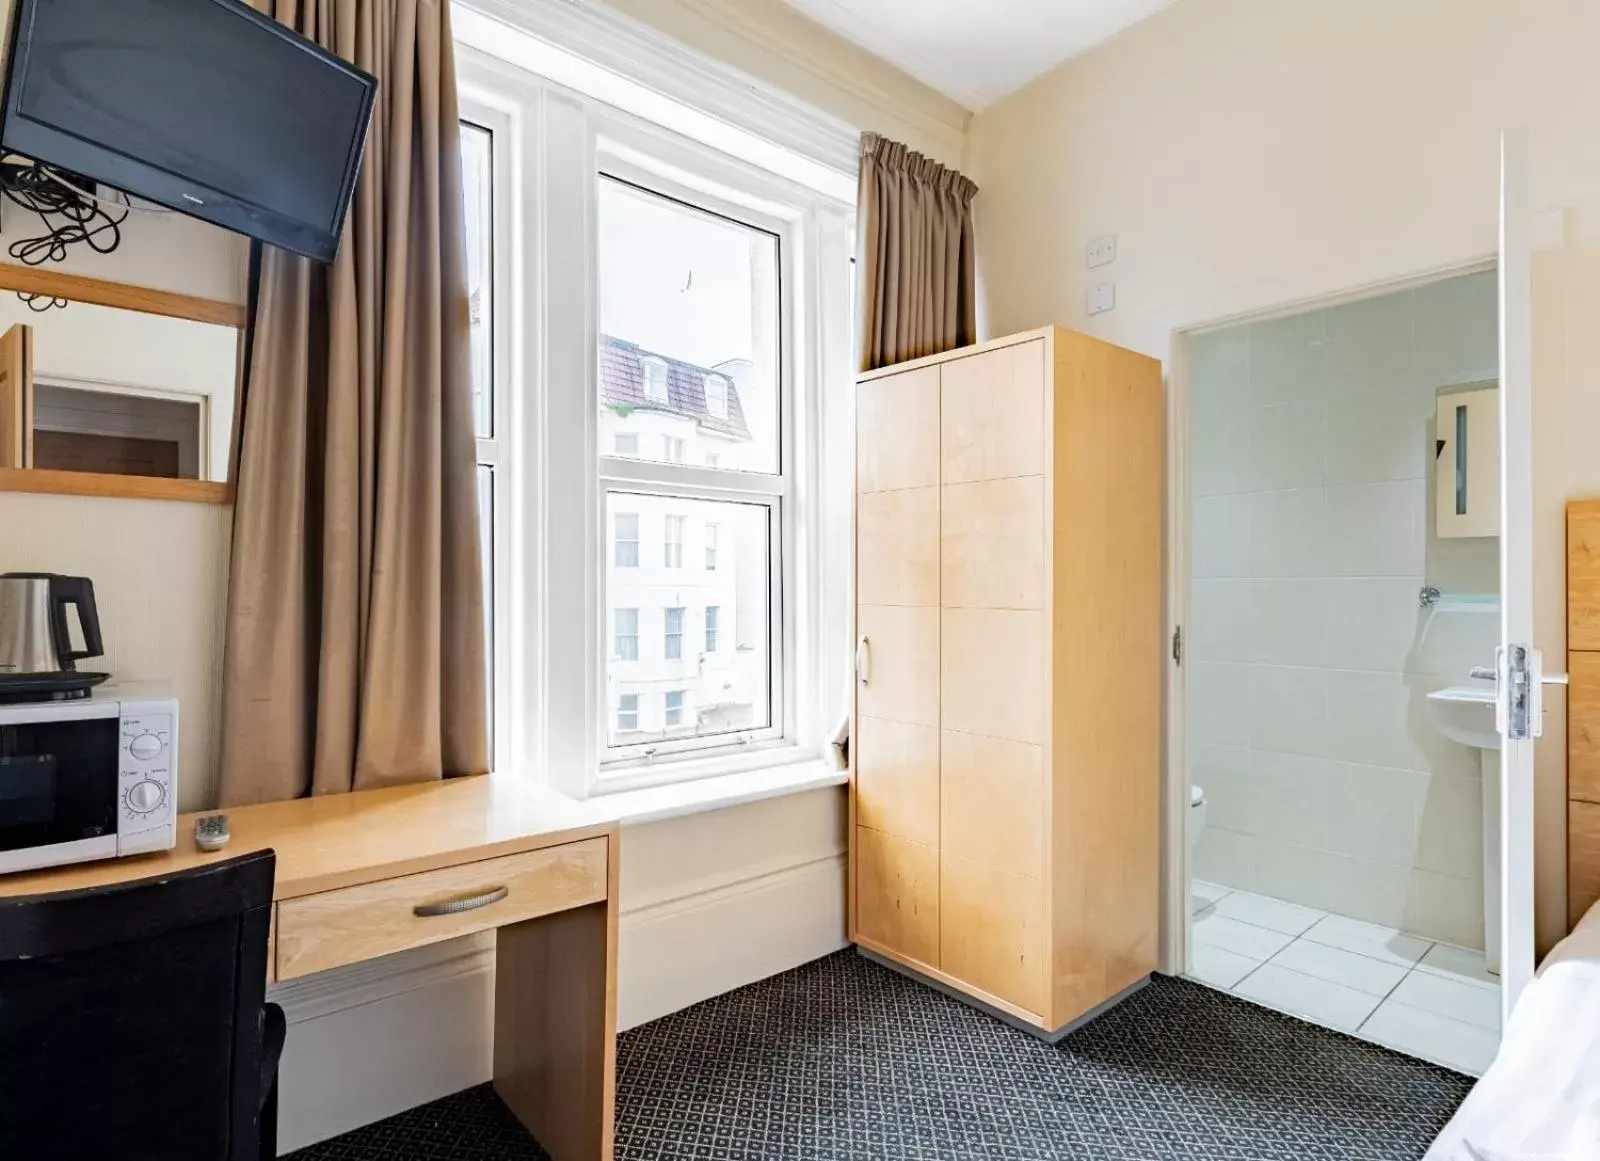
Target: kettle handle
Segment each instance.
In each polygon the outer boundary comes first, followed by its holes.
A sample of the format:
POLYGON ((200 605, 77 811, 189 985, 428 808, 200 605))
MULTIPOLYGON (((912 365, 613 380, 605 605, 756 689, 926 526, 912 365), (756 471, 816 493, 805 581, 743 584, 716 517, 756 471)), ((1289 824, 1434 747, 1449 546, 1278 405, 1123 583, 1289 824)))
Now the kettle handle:
POLYGON ((59 655, 63 670, 71 670, 77 660, 103 656, 103 644, 92 580, 83 577, 53 576, 50 587, 52 627, 58 643, 59 655), (71 638, 66 617, 66 607, 70 604, 76 606, 85 641, 85 650, 77 651, 71 649, 71 638))

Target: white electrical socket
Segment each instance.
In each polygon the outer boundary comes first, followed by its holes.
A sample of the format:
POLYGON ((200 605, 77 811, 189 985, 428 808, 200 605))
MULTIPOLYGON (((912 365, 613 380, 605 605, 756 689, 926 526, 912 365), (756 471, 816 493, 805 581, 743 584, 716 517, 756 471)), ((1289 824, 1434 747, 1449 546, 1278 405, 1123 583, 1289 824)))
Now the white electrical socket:
POLYGON ((1116 305, 1115 282, 1103 282, 1091 286, 1086 293, 1086 306, 1087 314, 1091 316, 1114 310, 1116 305))
POLYGON ((1091 239, 1086 248, 1086 267, 1093 269, 1114 263, 1117 258, 1117 239, 1115 235, 1106 235, 1091 239))

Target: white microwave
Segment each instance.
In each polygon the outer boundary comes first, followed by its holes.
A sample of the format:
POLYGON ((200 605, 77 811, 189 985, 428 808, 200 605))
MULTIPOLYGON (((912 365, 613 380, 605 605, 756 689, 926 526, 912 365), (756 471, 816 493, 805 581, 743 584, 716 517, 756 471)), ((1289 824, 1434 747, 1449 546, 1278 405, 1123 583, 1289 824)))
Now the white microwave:
POLYGON ((170 696, 154 696, 135 687, 105 687, 90 699, 0 705, 0 874, 167 849, 175 846, 179 707, 170 696))

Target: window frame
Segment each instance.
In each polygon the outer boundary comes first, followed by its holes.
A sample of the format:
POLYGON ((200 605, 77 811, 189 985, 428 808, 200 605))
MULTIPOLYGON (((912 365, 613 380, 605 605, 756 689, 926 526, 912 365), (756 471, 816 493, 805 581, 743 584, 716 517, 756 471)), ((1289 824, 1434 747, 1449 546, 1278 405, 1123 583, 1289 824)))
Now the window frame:
POLYGON ((667 661, 683 661, 683 650, 687 620, 687 606, 680 605, 663 607, 663 659, 667 661), (676 630, 674 630, 674 614, 676 614, 676 630))
POLYGON ((636 607, 618 607, 611 609, 613 649, 612 659, 621 662, 636 662, 640 660, 639 648, 640 638, 640 609, 636 607), (625 634, 622 630, 622 617, 624 613, 632 613, 632 631, 625 634), (624 649, 621 644, 625 641, 632 641, 631 650, 624 649))
POLYGON ((635 511, 620 511, 611 514, 608 521, 611 567, 638 569, 642 567, 641 558, 642 532, 642 513, 635 511), (625 539, 620 534, 621 522, 626 519, 633 521, 632 536, 625 539), (621 549, 624 545, 631 545, 631 561, 623 562, 621 549))
POLYGON ((713 371, 705 374, 702 380, 702 387, 705 394, 707 411, 715 418, 728 420, 730 412, 730 395, 732 384, 730 377, 713 371), (714 397, 712 388, 716 384, 716 391, 714 397), (719 402, 713 406, 713 397, 719 402))
POLYGON ((645 104, 663 103, 662 122, 614 107, 529 71, 532 50, 485 26, 482 40, 456 45, 463 100, 489 106, 506 119, 507 182, 496 179, 497 237, 504 207, 515 208, 506 231, 511 288, 499 289, 507 270, 497 270, 496 323, 502 343, 514 336, 512 359, 496 359, 497 374, 518 386, 495 410, 507 423, 501 451, 507 505, 496 505, 497 661, 510 680, 497 682, 498 725, 510 734, 499 750, 520 777, 576 798, 778 765, 820 756, 848 693, 851 656, 849 474, 853 384, 849 265, 854 214, 842 183, 811 182, 777 165, 767 170, 670 129, 680 97, 640 95, 645 104), (598 408, 597 185, 601 170, 760 228, 780 230, 781 479, 688 465, 636 463, 600 453, 598 408), (673 494, 713 501, 749 502, 730 481, 757 484, 772 555, 767 627, 772 650, 773 729, 762 739, 710 749, 696 741, 684 753, 639 755, 630 763, 602 762, 612 706, 605 678, 610 628, 605 597, 606 490, 622 478, 658 486, 667 471, 689 480, 673 494), (501 539, 510 581, 501 579, 501 539))
MULTIPOLYGON (((604 729, 598 741, 596 786, 603 789, 628 788, 719 772, 718 760, 743 759, 768 749, 794 749, 799 733, 791 659, 797 653, 799 629, 793 603, 799 585, 790 564, 799 527, 793 515, 805 448, 797 437, 799 396, 806 388, 796 353, 795 311, 801 299, 798 265, 800 219, 784 216, 759 199, 741 200, 730 196, 736 188, 694 177, 667 162, 662 153, 640 147, 648 140, 613 123, 597 138, 596 181, 611 179, 684 207, 688 211, 772 236, 776 247, 775 330, 778 401, 774 409, 776 470, 770 473, 598 456, 601 496, 629 492, 652 496, 756 505, 765 509, 768 552, 767 617, 767 711, 764 725, 703 736, 668 738, 615 746, 604 729)), ((606 577, 599 578, 602 607, 607 604, 606 577)))
POLYGON ((514 675, 518 658, 511 642, 516 639, 521 617, 521 602, 509 599, 516 581, 514 519, 518 474, 513 457, 506 455, 518 408, 513 400, 518 354, 514 340, 514 323, 520 297, 517 260, 505 256, 520 233, 514 207, 518 189, 515 148, 518 127, 509 103, 472 90, 462 91, 458 104, 458 122, 489 133, 489 256, 490 395, 488 435, 480 435, 473 415, 476 469, 489 469, 491 544, 482 547, 488 566, 487 586, 490 602, 485 609, 490 675, 490 770, 510 767, 516 749, 514 675))
POLYGON ((687 515, 669 513, 663 515, 663 551, 662 562, 663 568, 681 571, 684 566, 684 553, 688 521, 687 515))
POLYGON ((670 405, 670 370, 666 361, 658 356, 646 355, 641 357, 642 380, 641 389, 646 403, 670 405))
POLYGON ((714 656, 720 654, 721 619, 720 613, 722 605, 706 605, 703 610, 703 655, 714 656))

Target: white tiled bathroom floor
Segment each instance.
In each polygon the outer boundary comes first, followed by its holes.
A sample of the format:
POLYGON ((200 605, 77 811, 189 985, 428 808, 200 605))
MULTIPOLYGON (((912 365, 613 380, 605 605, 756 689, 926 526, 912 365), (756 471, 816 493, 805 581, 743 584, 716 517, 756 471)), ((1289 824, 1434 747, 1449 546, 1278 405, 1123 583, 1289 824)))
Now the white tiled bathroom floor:
POLYGON ((1500 1035, 1500 992, 1497 978, 1485 970, 1482 954, 1303 906, 1196 880, 1190 890, 1194 917, 1189 976, 1203 983, 1308 1020, 1475 1076, 1481 1075, 1494 1058, 1500 1035))

